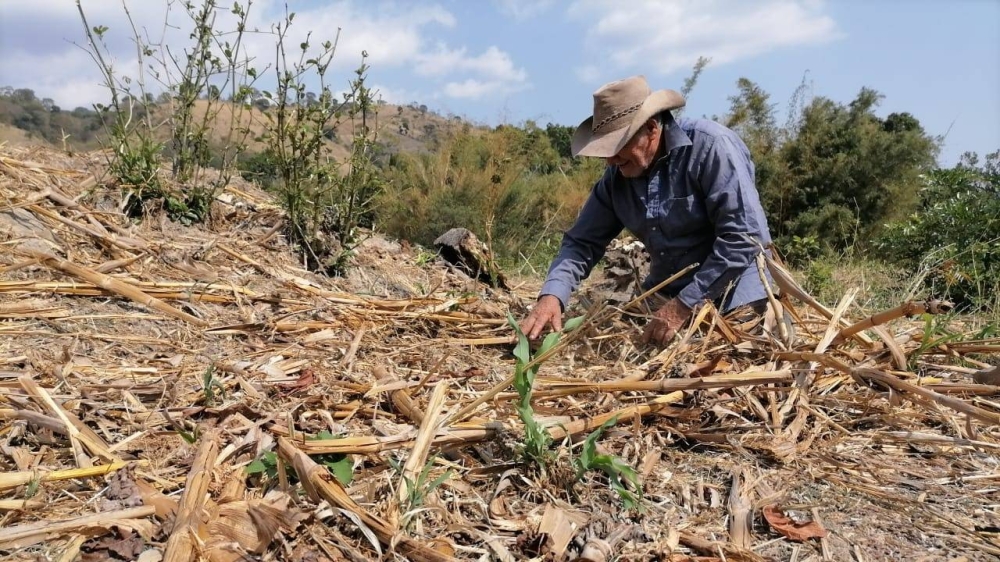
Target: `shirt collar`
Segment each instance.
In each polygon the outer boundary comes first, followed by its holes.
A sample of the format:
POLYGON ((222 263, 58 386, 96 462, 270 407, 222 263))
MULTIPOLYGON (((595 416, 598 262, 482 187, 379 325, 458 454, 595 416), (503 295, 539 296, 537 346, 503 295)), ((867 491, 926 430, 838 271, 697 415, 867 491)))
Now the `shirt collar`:
POLYGON ((668 154, 675 149, 685 146, 691 146, 693 143, 676 119, 664 114, 661 118, 661 125, 664 133, 662 136, 663 140, 664 154, 668 154))

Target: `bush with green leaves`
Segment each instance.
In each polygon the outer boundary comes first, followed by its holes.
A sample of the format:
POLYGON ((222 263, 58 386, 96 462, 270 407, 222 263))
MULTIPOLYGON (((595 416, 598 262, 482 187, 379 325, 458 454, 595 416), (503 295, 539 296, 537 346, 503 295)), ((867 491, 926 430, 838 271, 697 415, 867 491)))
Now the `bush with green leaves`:
POLYGON ((465 227, 488 243, 502 264, 509 267, 523 265, 545 269, 557 248, 563 231, 571 225, 585 197, 603 169, 603 163, 593 159, 579 162, 568 171, 563 171, 560 156, 553 147, 547 133, 528 122, 524 127, 504 126, 486 131, 469 129, 441 139, 426 153, 392 155, 385 172, 388 186, 378 204, 378 224, 390 235, 428 246, 439 236, 451 228, 465 227))
POLYGON ((372 91, 366 84, 367 72, 366 53, 362 53, 362 62, 341 101, 329 85, 328 72, 336 51, 337 39, 323 41, 316 50, 310 35, 296 47, 288 46, 288 32, 296 14, 287 11, 284 20, 273 28, 276 39, 275 90, 261 93, 270 106, 263 112, 268 126, 260 139, 264 144, 267 161, 273 166, 274 180, 272 186, 287 213, 290 235, 302 249, 310 268, 332 274, 341 273, 356 241, 357 229, 371 222, 373 202, 384 185, 377 163, 377 104, 372 91), (345 117, 352 129, 352 146, 349 158, 345 163, 334 160, 328 140, 331 129, 345 117), (318 95, 307 87, 312 81, 319 85, 318 95))
POLYGON ((923 186, 918 193, 920 201, 918 209, 904 219, 889 224, 875 243, 879 255, 906 268, 915 274, 924 273, 926 286, 932 294, 953 300, 959 306, 1000 311, 1000 197, 1000 151, 988 155, 981 166, 971 154, 954 168, 934 170, 923 177, 923 186))
MULTIPOLYGON (((131 76, 113 65, 107 42, 108 26, 91 26, 79 0, 77 4, 87 40, 86 49, 100 70, 111 103, 95 105, 107 135, 109 172, 124 191, 128 213, 139 217, 149 201, 161 201, 171 217, 186 222, 202 221, 207 217, 212 202, 229 181, 250 132, 244 116, 249 109, 248 98, 257 75, 244 48, 250 2, 236 2, 229 8, 220 8, 216 0, 180 3, 190 27, 189 43, 180 49, 169 49, 166 36, 155 39, 137 28, 127 5, 122 5, 130 26, 129 35, 136 48, 137 68, 131 76), (171 182, 166 182, 158 175, 163 156, 171 157, 171 182), (202 172, 212 163, 220 172, 210 177, 202 172), (219 15, 232 18, 231 29, 219 21, 219 15), (154 87, 163 90, 159 96, 152 95, 154 87)), ((170 19, 170 11, 178 2, 167 1, 163 34, 180 26, 170 19)))

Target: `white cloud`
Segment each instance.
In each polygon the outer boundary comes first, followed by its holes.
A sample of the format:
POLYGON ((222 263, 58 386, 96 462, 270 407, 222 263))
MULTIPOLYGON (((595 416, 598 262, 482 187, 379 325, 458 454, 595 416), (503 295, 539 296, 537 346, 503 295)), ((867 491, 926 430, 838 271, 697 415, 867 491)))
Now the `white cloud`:
POLYGON ((447 97, 469 99, 479 99, 485 97, 506 95, 529 89, 532 85, 525 83, 516 83, 494 80, 479 80, 471 78, 461 82, 450 82, 445 85, 444 89, 444 93, 447 97))
POLYGON ((522 83, 527 80, 527 73, 521 68, 516 68, 510 56, 493 45, 478 56, 467 56, 465 48, 449 49, 443 45, 439 45, 435 51, 417 56, 416 72, 423 75, 432 76, 440 76, 456 71, 467 71, 484 77, 500 80, 522 83))
MULTIPOLYGON (((301 1, 289 0, 290 10, 297 13, 286 37, 289 59, 298 59, 298 45, 308 38, 314 49, 324 41, 334 41, 340 29, 337 50, 326 81, 335 91, 346 87, 361 59, 361 52, 366 51, 370 82, 390 81, 403 84, 417 76, 434 78, 420 81, 420 91, 470 92, 469 88, 446 87, 450 84, 464 84, 475 81, 502 85, 488 90, 510 92, 526 87, 528 74, 514 63, 508 54, 494 46, 471 56, 466 48, 428 39, 459 24, 453 14, 436 4, 343 0, 327 1, 303 8, 301 1)), ((59 106, 72 107, 107 101, 98 69, 86 53, 72 43, 85 43, 82 24, 74 2, 70 0, 34 0, 23 2, 0 1, 0 85, 34 88, 39 96, 52 97, 59 106)), ((129 23, 118 0, 81 0, 90 26, 108 26, 107 40, 116 68, 129 75, 138 73, 129 23)), ((283 17, 285 0, 257 0, 251 8, 249 27, 253 31, 244 37, 246 52, 254 58, 258 71, 275 61, 273 24, 283 17)), ((126 0, 138 28, 158 41, 163 31, 167 0, 126 0)), ((190 24, 179 2, 174 2, 165 42, 178 52, 186 40, 190 24)), ((214 29, 230 29, 235 16, 220 8, 214 29)), ((273 88, 273 67, 263 74, 257 86, 263 89, 273 88)), ((402 95, 387 89, 382 96, 398 98, 402 95)))
POLYGON ((444 92, 447 96, 457 98, 463 98, 478 99, 490 93, 495 84, 472 79, 468 79, 463 82, 451 82, 445 85, 444 92))
POLYGON ((538 16, 547 11, 555 2, 555 0, 495 0, 495 2, 502 13, 515 19, 522 20, 538 16))
MULTIPOLYGON (((822 43, 838 38, 840 34, 833 19, 824 13, 824 2, 820 0, 758 0, 751 2, 743 0, 638 0, 627 3, 611 0, 576 0, 568 10, 572 17, 587 22, 586 50, 589 56, 602 61, 592 67, 604 66, 662 75, 690 68, 700 56, 711 57, 713 64, 724 64, 747 59, 779 48, 822 43)), ((594 82, 598 77, 594 72, 581 72, 580 77, 594 82)))

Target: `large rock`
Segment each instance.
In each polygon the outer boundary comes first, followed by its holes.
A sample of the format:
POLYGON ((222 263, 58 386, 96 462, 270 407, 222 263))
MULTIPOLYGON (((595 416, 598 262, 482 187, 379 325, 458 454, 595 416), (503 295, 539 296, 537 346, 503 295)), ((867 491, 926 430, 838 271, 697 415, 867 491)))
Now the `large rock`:
POLYGON ((470 231, 464 228, 453 228, 437 238, 433 243, 443 258, 470 276, 496 288, 509 289, 505 278, 501 270, 496 264, 490 249, 470 231))

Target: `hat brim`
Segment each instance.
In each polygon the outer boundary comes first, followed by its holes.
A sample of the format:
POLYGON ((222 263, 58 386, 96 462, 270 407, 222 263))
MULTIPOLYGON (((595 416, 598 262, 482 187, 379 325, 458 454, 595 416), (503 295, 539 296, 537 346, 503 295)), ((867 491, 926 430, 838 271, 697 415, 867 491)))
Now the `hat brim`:
POLYGON ((671 90, 658 90, 649 95, 628 125, 602 134, 594 134, 592 130, 593 117, 588 117, 579 125, 574 133, 571 144, 571 151, 574 156, 586 156, 608 158, 617 155, 644 123, 650 118, 664 111, 680 108, 685 105, 684 97, 678 92, 671 90))

